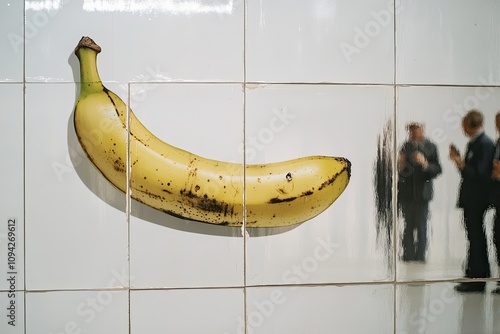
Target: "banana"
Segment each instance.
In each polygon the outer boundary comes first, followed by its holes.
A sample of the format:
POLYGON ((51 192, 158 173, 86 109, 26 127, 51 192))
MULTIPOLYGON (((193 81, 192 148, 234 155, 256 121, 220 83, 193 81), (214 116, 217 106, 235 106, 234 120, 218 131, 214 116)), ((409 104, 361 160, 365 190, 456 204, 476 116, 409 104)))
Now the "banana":
POLYGON ((351 163, 346 158, 321 156, 313 156, 275 163, 247 165, 225 162, 204 158, 161 141, 146 128, 120 98, 102 84, 97 67, 97 54, 102 50, 90 37, 82 37, 74 51, 80 62, 81 83, 79 96, 74 109, 74 126, 79 141, 87 156, 107 180, 123 192, 127 192, 128 186, 132 198, 149 206, 175 216, 206 223, 231 226, 262 227, 274 227, 298 224, 317 216, 332 204, 342 193, 349 183, 351 163))

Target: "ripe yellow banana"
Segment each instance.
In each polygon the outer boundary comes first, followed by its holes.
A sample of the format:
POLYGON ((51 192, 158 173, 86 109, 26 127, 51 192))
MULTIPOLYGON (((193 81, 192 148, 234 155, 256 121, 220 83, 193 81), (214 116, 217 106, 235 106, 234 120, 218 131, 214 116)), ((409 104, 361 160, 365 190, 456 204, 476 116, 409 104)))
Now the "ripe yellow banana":
POLYGON ((204 158, 170 145, 160 140, 144 127, 131 110, 127 115, 127 106, 117 95, 103 86, 97 70, 97 55, 102 49, 91 39, 83 36, 74 51, 80 62, 81 89, 74 113, 74 124, 77 136, 84 150, 92 162, 111 183, 123 192, 127 191, 127 177, 130 177, 130 190, 132 198, 154 208, 176 216, 207 223, 232 226, 242 226, 245 218, 247 227, 270 227, 291 225, 301 223, 321 213, 339 197, 346 187, 350 178, 350 162, 344 158, 320 156, 311 156, 283 162, 260 165, 247 165, 223 162, 204 158))

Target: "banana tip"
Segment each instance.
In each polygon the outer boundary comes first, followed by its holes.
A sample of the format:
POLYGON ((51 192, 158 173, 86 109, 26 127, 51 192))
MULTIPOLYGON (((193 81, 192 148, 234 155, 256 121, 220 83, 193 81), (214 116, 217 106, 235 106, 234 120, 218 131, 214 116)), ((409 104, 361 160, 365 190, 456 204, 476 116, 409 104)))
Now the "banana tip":
POLYGON ((352 165, 350 161, 347 158, 343 157, 336 157, 335 159, 340 162, 344 165, 344 167, 343 171, 346 171, 348 175, 349 180, 351 176, 351 169, 352 165))
POLYGON ((345 158, 347 173, 348 171, 348 176, 350 179, 351 175, 351 170, 352 164, 349 160, 345 158))
POLYGON ((78 56, 78 53, 77 52, 80 48, 85 47, 95 50, 97 53, 101 52, 101 47, 96 43, 89 37, 87 36, 83 36, 80 40, 74 51, 77 56, 78 56))

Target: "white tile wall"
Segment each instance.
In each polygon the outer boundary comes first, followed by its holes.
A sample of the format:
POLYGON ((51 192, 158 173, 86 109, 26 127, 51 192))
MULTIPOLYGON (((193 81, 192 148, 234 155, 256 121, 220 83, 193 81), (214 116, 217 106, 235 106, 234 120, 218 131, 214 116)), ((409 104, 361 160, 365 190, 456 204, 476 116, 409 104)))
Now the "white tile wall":
POLYGON ((2 222, 0 226, 0 246, 4 255, 0 259, 0 267, 4 268, 8 277, 15 276, 13 281, 9 282, 5 279, 0 280, 0 290, 10 290, 13 284, 15 289, 20 290, 24 288, 24 209, 23 201, 24 197, 24 158, 23 149, 24 145, 23 112, 23 84, 0 84, 0 100, 4 102, 0 118, 0 131, 4 144, 2 148, 6 158, 2 160, 2 172, 0 176, 1 183, 0 192, 0 200, 2 204, 0 208, 0 214, 2 222))
POLYGON ((25 300, 24 295, 26 294, 22 291, 4 291, 0 293, 0 301, 2 304, 5 311, 4 319, 0 324, 0 330, 2 330, 2 333, 16 334, 20 334, 25 333, 25 326, 24 322, 25 314, 25 300))
MULTIPOLYGON (((130 262, 133 288, 157 287, 222 287, 243 285, 244 259, 244 250, 241 229, 234 227, 217 226, 188 221, 170 216, 134 201, 132 207, 132 213, 130 229, 130 262)), ((175 84, 131 84, 130 89, 134 113, 148 129, 161 139, 170 144, 208 158, 243 164, 243 156, 241 148, 243 143, 243 92, 241 84, 175 84), (133 96, 141 98, 135 102, 133 96)), ((135 170, 133 166, 130 174, 134 175, 135 170)))
POLYGON ((348 187, 338 200, 323 213, 307 222, 284 233, 273 233, 263 238, 260 231, 250 231, 254 237, 247 241, 247 284, 283 284, 297 281, 289 273, 294 266, 306 267, 311 271, 300 278, 300 283, 371 281, 391 280, 390 270, 384 265, 385 256, 371 235, 375 234, 376 223, 374 213, 372 172, 371 165, 375 158, 377 133, 386 120, 391 118, 394 98, 393 88, 387 86, 278 85, 260 85, 247 90, 246 103, 247 162, 255 164, 288 160, 298 156, 326 155, 348 157, 352 164, 352 179, 348 187), (356 138, 365 137, 367 151, 360 150, 356 138), (322 249, 327 256, 315 260, 316 249, 322 249), (264 131, 274 128, 278 131, 264 131), (364 207, 368 210, 357 210, 364 207), (356 233, 362 230, 367 233, 356 233))
POLYGON ((396 300, 398 317, 396 319, 396 333, 498 333, 499 327, 498 317, 493 316, 500 306, 500 301, 497 296, 475 294, 463 295, 457 295, 453 289, 453 284, 447 283, 436 283, 438 284, 414 285, 404 285, 398 286, 396 300))
MULTIPOLYGON (((412 0, 341 1, 327 0, 199 0, 165 1, 28 0, 0 2, 0 148, 4 154, 0 171, 0 320, 1 334, 75 333, 216 333, 220 334, 343 333, 499 333, 500 296, 492 295, 493 281, 484 294, 459 295, 451 288, 461 276, 467 247, 459 210, 454 206, 459 179, 446 154, 450 141, 465 149, 466 140, 460 129, 460 118, 469 108, 478 107, 485 113, 487 134, 496 139, 493 119, 500 106, 500 52, 499 5, 493 0, 416 1, 412 0), (342 196, 323 213, 299 226, 245 230, 179 219, 131 200, 109 183, 90 162, 77 140, 73 124, 73 110, 79 89, 79 65, 73 49, 84 34, 91 37, 103 48, 97 60, 100 74, 107 87, 129 103, 137 117, 161 140, 205 157, 238 163, 261 164, 310 155, 345 156, 352 162, 352 179, 342 196), (431 204, 428 262, 421 264, 399 262, 401 218, 391 230, 392 243, 377 217, 374 194, 374 165, 379 137, 386 131, 391 156, 405 138, 404 125, 409 121, 425 121, 427 135, 437 143, 444 172, 435 182, 435 197, 431 204), (9 274, 8 218, 16 218, 16 274, 9 274), (9 324, 10 304, 15 304, 15 326, 9 324)), ((486 216, 492 272, 499 279, 491 237, 493 211, 486 216)))
POLYGON ((249 332, 262 334, 267 333, 291 333, 295 334, 307 332, 327 333, 337 329, 348 332, 357 333, 391 333, 393 329, 393 288, 389 285, 366 285, 364 286, 349 286, 297 287, 272 287, 250 288, 247 293, 247 318, 249 332))
MULTIPOLYGON (((71 55, 79 39, 84 35, 92 37, 107 49, 100 57, 99 62, 107 65, 102 67, 101 75, 103 80, 123 82, 136 81, 241 81, 243 77, 243 35, 244 19, 242 2, 235 3, 234 6, 222 6, 226 3, 234 3, 230 0, 219 0, 222 10, 205 11, 195 8, 202 3, 195 1, 185 1, 186 6, 176 6, 174 1, 168 1, 169 5, 150 1, 144 4, 152 9, 143 12, 134 10, 132 4, 129 9, 125 2, 110 1, 106 2, 91 0, 77 1, 58 1, 27 1, 26 18, 26 24, 33 23, 34 30, 26 44, 26 80, 30 82, 72 82, 76 80, 68 63, 73 66, 77 60, 71 55), (45 10, 36 10, 36 5, 57 5, 57 9, 45 10)), ((203 1, 207 9, 218 6, 210 1, 203 1)), ((140 6, 141 1, 132 1, 140 6)))
POLYGON ((397 83, 406 84, 496 85, 500 82, 500 64, 498 60, 500 53, 500 46, 498 39, 500 24, 496 18, 500 15, 500 8, 497 1, 491 0, 484 0, 474 3, 466 0, 450 1, 444 1, 437 4, 433 0, 417 1, 409 0, 405 1, 397 1, 396 30, 397 83))
POLYGON ((23 64, 25 45, 23 18, 24 5, 22 1, 1 1, 0 6, 2 15, 2 19, 0 21, 0 32, 2 35, 0 42, 1 47, 0 58, 0 62, 2 66, 0 70, 0 82, 22 82, 24 78, 24 71, 23 64))
POLYGON ((144 290, 132 291, 130 296, 131 306, 131 332, 138 333, 153 333, 157 332, 170 333, 204 333, 217 334, 242 332, 245 323, 244 307, 244 294, 242 289, 190 289, 188 290, 144 290))
POLYGON ((110 270, 128 269, 128 228, 125 210, 125 195, 109 184, 106 180, 90 162, 82 150, 74 132, 73 119, 73 109, 75 101, 75 84, 26 84, 25 128, 26 134, 25 152, 26 158, 25 175, 26 189, 25 204, 26 220, 26 288, 39 290, 56 289, 79 289, 104 288, 122 286, 117 282, 109 285, 110 270))
POLYGON ((268 82, 306 82, 357 83, 393 83, 393 55, 394 45, 393 22, 393 6, 390 1, 382 0, 366 2, 358 0, 354 1, 340 1, 326 0, 310 1, 290 0, 270 1, 247 1, 246 61, 248 81, 268 82))
POLYGON ((102 334, 111 332, 119 334, 129 333, 128 312, 129 297, 127 292, 122 290, 104 290, 90 291, 55 291, 36 293, 26 293, 26 333, 82 333, 89 332, 102 334))

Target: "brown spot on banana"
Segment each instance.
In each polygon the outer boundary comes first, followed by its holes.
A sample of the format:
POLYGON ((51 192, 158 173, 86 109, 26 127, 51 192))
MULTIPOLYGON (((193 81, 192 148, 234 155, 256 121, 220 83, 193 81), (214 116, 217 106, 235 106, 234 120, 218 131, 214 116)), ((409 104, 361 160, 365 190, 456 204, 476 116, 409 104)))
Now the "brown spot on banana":
POLYGON ((311 195, 315 192, 311 191, 306 191, 301 194, 301 195, 294 197, 284 198, 280 198, 276 197, 269 200, 268 203, 273 204, 281 203, 285 202, 289 202, 293 201, 298 198, 311 195))
POLYGON ((273 204, 281 203, 285 202, 289 202, 293 201, 298 198, 296 197, 282 198, 274 197, 276 198, 271 198, 268 202, 268 203, 273 204))
POLYGON ((326 187, 334 183, 338 176, 342 174, 344 172, 348 172, 349 178, 350 176, 350 167, 345 166, 340 172, 339 172, 335 174, 329 179, 321 184, 318 190, 321 190, 326 187))
POLYGON ((116 171, 121 172, 125 172, 125 164, 122 160, 121 162, 121 158, 120 157, 114 161, 113 166, 116 171))

